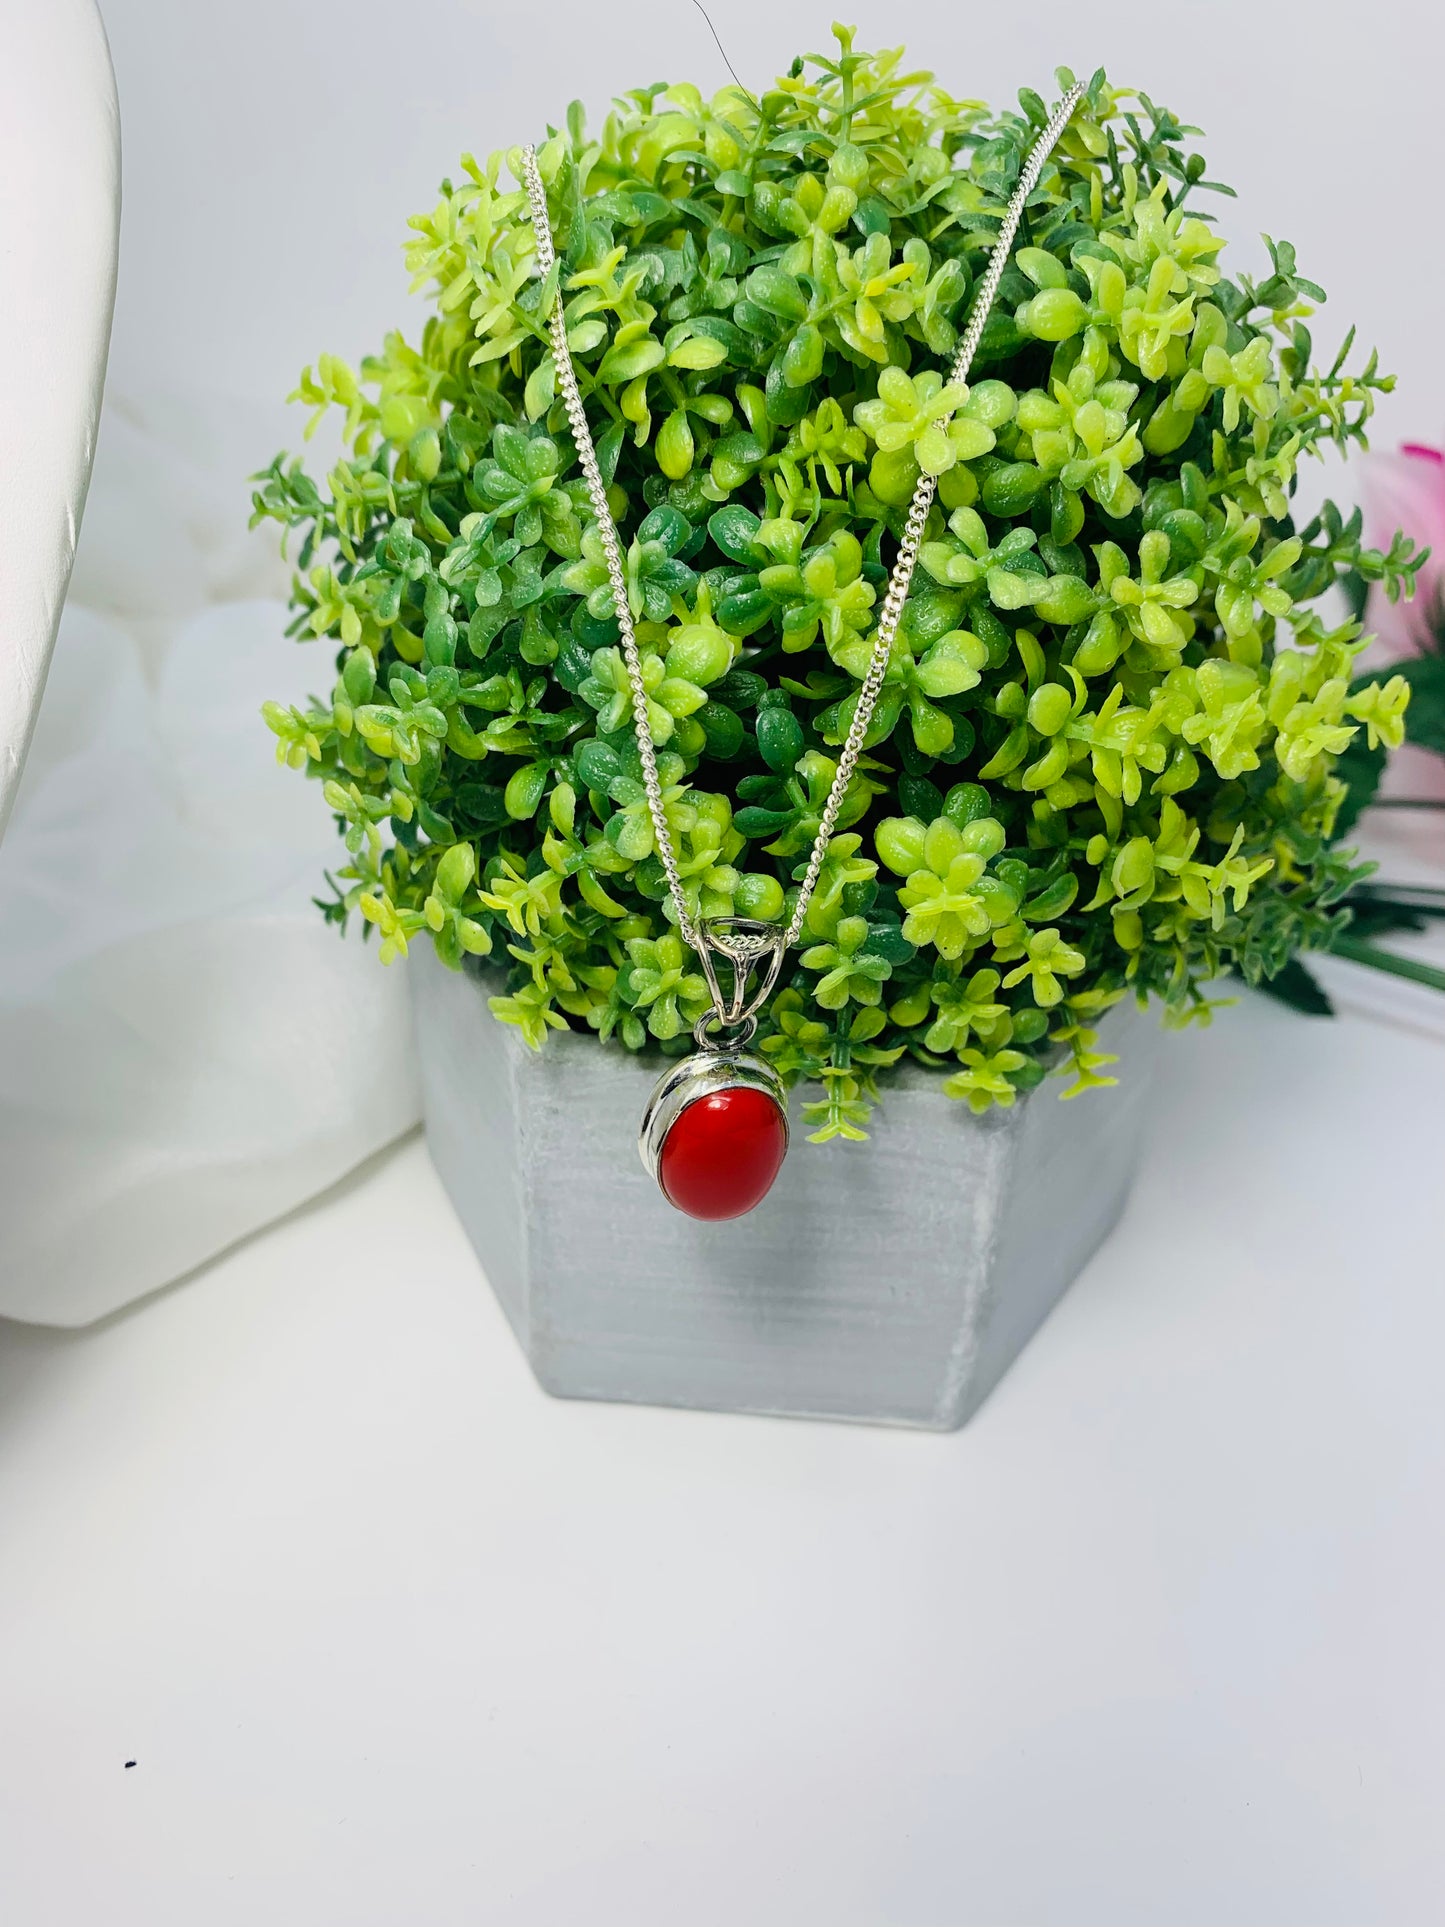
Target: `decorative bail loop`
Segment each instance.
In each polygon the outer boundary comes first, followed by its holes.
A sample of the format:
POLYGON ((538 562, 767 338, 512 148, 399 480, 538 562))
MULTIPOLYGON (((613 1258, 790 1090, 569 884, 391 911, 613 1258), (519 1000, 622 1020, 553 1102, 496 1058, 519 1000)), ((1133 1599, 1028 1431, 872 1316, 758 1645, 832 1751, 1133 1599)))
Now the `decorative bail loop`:
POLYGON ((779 975, 787 946, 785 929, 781 926, 738 916, 703 920, 698 927, 698 954, 713 999, 711 1008, 694 1033, 705 1048, 737 1048, 728 1041, 728 1033, 744 1029, 750 1038, 757 1013, 770 995, 779 975), (731 964, 730 980, 725 987, 716 967, 719 956, 731 964), (715 1023, 722 1035, 715 1039, 707 1034, 707 1027, 715 1023))

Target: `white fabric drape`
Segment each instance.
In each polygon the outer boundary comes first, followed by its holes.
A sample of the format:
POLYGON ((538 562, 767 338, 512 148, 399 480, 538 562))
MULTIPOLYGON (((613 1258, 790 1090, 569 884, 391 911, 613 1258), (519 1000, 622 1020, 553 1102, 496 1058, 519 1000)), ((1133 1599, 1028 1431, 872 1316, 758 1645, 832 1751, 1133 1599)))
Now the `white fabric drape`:
POLYGON ((248 418, 172 404, 137 410, 109 406, 75 575, 28 764, 0 858, 0 1315, 66 1325, 86 1322, 164 1284, 326 1187, 417 1120, 403 966, 384 971, 356 931, 340 940, 310 902, 339 849, 315 786, 277 764, 257 709, 266 696, 295 699, 330 676, 326 653, 285 639, 284 576, 268 534, 245 538, 245 472, 267 454, 248 418))

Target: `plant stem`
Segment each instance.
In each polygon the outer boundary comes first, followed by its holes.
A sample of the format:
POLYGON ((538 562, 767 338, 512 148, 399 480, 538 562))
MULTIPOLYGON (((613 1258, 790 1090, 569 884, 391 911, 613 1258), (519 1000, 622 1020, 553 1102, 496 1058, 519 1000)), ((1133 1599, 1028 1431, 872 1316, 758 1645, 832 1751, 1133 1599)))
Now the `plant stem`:
POLYGON ((1402 798, 1388 797, 1374 799, 1368 806, 1372 809, 1399 809, 1433 811, 1445 811, 1445 799, 1437 798, 1402 798))
POLYGON ((1343 935, 1332 946, 1333 953, 1377 970, 1417 982, 1445 993, 1445 969, 1399 956, 1368 942, 1343 935))

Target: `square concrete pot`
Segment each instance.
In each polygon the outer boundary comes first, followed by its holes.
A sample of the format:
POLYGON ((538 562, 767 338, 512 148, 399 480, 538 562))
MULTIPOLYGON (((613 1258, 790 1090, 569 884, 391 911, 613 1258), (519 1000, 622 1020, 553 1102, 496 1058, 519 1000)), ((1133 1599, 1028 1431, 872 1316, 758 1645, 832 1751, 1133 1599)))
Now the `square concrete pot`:
POLYGON ((486 1009, 495 980, 447 971, 419 946, 410 962, 429 1148, 443 1182, 541 1385, 562 1396, 956 1429, 975 1411, 1117 1220, 1136 1167, 1153 1025, 1130 1005, 1110 1013, 1100 1033, 1127 1073, 1117 1089, 1061 1104, 1053 1080, 1008 1110, 977 1117, 942 1095, 937 1076, 904 1067, 886 1088, 867 1144, 808 1145, 794 1106, 794 1147, 771 1194, 751 1216, 718 1225, 696 1222, 672 1210, 639 1164, 637 1126, 662 1063, 562 1031, 535 1053, 486 1009))

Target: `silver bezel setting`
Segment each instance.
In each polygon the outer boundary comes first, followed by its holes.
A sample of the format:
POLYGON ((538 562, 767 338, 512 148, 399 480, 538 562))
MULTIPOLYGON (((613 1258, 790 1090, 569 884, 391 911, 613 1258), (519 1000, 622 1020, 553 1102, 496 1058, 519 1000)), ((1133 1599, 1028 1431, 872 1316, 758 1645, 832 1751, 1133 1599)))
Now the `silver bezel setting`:
POLYGON ((789 1132, 786 1091, 775 1069, 760 1056, 741 1050, 710 1049, 698 1051, 670 1066, 654 1088, 642 1118, 638 1141, 640 1158, 649 1175, 661 1186, 660 1165, 663 1146, 671 1127, 693 1102, 736 1087, 760 1090, 774 1101, 782 1117, 786 1152, 789 1132))

